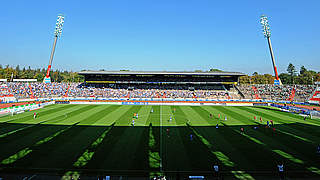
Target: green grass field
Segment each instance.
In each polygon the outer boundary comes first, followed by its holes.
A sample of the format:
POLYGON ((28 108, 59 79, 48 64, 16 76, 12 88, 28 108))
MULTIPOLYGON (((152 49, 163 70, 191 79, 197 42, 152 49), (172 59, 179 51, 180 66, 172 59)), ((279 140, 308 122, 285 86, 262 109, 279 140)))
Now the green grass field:
POLYGON ((203 175, 212 175, 214 164, 218 164, 222 174, 232 179, 258 179, 262 177, 277 177, 277 166, 278 162, 284 162, 287 177, 320 177, 320 155, 316 151, 320 141, 320 119, 308 119, 304 122, 303 117, 265 107, 237 107, 215 106, 172 106, 94 105, 50 105, 45 108, 37 110, 38 116, 35 120, 32 115, 34 111, 0 118, 0 173, 32 173, 47 172, 63 175, 101 174, 139 176, 149 176, 155 174, 164 174, 168 176, 203 175), (268 120, 273 120, 275 130, 265 127, 268 120), (139 117, 134 121, 136 126, 132 127, 133 113, 138 113, 139 117), (241 133, 240 128, 244 128, 244 134, 241 133), (258 121, 261 116, 264 122, 258 121), (215 116, 210 118, 210 112, 215 116), (257 115, 257 120, 252 119, 257 115), (218 123, 220 128, 215 128, 218 123), (218 114, 222 116, 218 120, 218 114), (227 121, 224 120, 227 115, 227 121))

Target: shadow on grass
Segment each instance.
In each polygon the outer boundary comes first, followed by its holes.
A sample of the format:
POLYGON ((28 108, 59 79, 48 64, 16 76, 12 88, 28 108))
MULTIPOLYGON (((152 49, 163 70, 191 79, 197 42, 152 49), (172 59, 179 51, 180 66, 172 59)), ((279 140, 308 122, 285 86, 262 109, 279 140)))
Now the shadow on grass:
MULTIPOLYGON (((163 162, 163 172, 170 176, 201 175, 208 175, 212 174, 213 168, 213 164, 217 162, 223 164, 221 160, 212 151, 220 152, 231 161, 234 163, 235 167, 228 167, 221 165, 221 174, 228 175, 232 175, 232 171, 244 171, 252 176, 274 176, 277 172, 277 162, 281 161, 285 161, 286 173, 290 176, 306 176, 315 177, 319 176, 306 168, 315 166, 315 170, 320 169, 319 157, 316 153, 316 144, 311 144, 293 136, 261 126, 256 129, 252 128, 257 125, 245 126, 221 126, 217 129, 211 126, 203 127, 166 127, 152 126, 152 132, 149 127, 114 127, 99 141, 99 145, 89 151, 94 152, 87 163, 78 168, 74 168, 74 164, 85 151, 106 131, 107 127, 99 126, 86 126, 78 125, 55 137, 48 142, 41 144, 28 153, 26 156, 9 166, 0 166, 0 172, 22 173, 37 173, 62 174, 68 171, 78 171, 82 175, 117 175, 140 176, 149 176, 150 172, 157 171, 158 166, 150 167, 150 148, 154 152, 159 152, 159 156, 163 162), (240 133, 240 127, 245 128, 245 134, 257 140, 259 140, 255 142, 240 133), (291 156, 303 162, 295 162, 290 160, 291 156), (200 138, 205 138, 211 146, 209 146, 200 138), (153 141, 150 146, 150 132, 153 137, 153 141), (190 134, 194 135, 192 140, 190 140, 190 134), (166 128, 170 129, 168 135, 166 128), (281 156, 282 151, 286 153, 281 156), (160 143, 163 143, 162 150, 160 143), (193 129, 200 134, 196 134, 193 129), (228 149, 232 147, 232 152, 228 149)), ((19 137, 19 141, 24 142, 23 134, 30 132, 29 130, 21 134, 15 134, 8 136, 13 140, 19 137)), ((276 130, 279 127, 284 128, 294 126, 302 126, 298 123, 293 124, 284 124, 275 126, 276 130)), ((52 125, 41 125, 41 128, 46 128, 52 127, 52 125)), ((314 128, 312 125, 302 124, 304 126, 314 128)), ((6 143, 10 146, 10 138, 6 143)), ((13 153, 17 149, 11 149, 13 153)))

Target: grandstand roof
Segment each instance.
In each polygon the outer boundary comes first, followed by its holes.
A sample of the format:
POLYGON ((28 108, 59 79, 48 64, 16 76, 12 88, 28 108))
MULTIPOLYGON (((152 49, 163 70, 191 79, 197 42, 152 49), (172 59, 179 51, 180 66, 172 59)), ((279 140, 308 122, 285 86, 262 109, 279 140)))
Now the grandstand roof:
POLYGON ((228 76, 242 76, 246 75, 244 73, 236 72, 201 72, 175 71, 83 71, 79 72, 80 75, 97 74, 114 75, 118 74, 125 75, 135 75, 139 74, 158 75, 209 75, 228 76))

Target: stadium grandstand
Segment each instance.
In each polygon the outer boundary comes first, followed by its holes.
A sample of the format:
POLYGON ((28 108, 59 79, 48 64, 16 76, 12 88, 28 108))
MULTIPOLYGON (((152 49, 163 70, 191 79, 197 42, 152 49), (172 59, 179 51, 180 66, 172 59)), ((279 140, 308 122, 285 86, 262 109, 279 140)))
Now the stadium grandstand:
POLYGON ((239 82, 239 77, 246 75, 238 72, 182 72, 148 71, 83 71, 78 73, 85 76, 85 83, 89 86, 102 87, 119 88, 138 89, 169 89, 192 90, 230 90, 233 86, 239 82))
POLYGON ((177 80, 173 81, 166 81, 163 79, 160 81, 148 81, 142 82, 141 78, 137 81, 118 81, 93 81, 92 79, 88 80, 84 83, 55 83, 45 84, 37 82, 28 83, 22 82, 10 82, 0 83, 1 91, 0 93, 1 97, 11 97, 9 101, 12 101, 12 97, 19 99, 27 99, 48 98, 71 97, 75 98, 79 97, 112 98, 190 98, 219 99, 252 99, 280 101, 309 102, 315 104, 319 104, 319 88, 314 85, 271 85, 267 84, 247 85, 237 85, 236 77, 235 81, 219 83, 215 82, 185 82, 177 80), (202 85, 200 83, 208 83, 202 85))
POLYGON ((238 86, 239 90, 243 93, 245 99, 262 99, 278 101, 282 101, 289 100, 287 101, 305 102, 309 100, 310 96, 317 86, 313 85, 283 85, 261 84, 257 84, 255 85, 242 85, 238 86))
POLYGON ((319 101, 320 103, 320 82, 317 82, 315 83, 317 86, 312 93, 309 99, 309 103, 316 104, 320 104, 319 101))
POLYGON ((128 90, 127 97, 141 97, 144 94, 150 98, 164 98, 169 97, 173 98, 177 97, 181 98, 186 97, 186 98, 207 97, 215 97, 222 96, 225 98, 230 98, 236 96, 234 86, 239 82, 239 77, 244 75, 243 73, 233 72, 184 72, 138 71, 83 71, 78 74, 85 76, 85 87, 106 88, 128 90), (133 93, 129 93, 132 92, 138 92, 138 96, 133 93), (147 95, 142 91, 147 90, 147 95), (154 92, 155 89, 159 92, 154 92))

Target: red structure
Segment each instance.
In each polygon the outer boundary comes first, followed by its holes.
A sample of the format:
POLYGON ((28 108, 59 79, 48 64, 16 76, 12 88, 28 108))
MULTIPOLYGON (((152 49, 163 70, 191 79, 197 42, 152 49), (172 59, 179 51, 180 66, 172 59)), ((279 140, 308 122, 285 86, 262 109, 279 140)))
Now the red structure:
POLYGON ((257 88, 254 86, 252 86, 253 92, 254 90, 255 98, 257 99, 261 99, 258 92, 257 88))
POLYGON ((295 96, 296 89, 294 87, 291 91, 291 93, 288 99, 286 100, 290 101, 293 101, 295 96))

